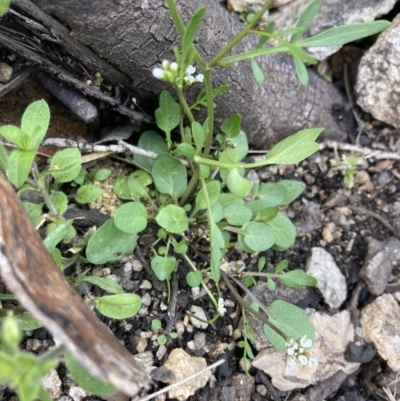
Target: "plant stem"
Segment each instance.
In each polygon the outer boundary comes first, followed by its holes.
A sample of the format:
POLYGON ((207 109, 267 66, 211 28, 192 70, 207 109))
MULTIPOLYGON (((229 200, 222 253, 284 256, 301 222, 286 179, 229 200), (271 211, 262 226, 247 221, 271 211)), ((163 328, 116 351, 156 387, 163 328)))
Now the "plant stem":
POLYGON ((186 202, 188 198, 197 186, 199 177, 199 172, 197 168, 196 168, 188 184, 187 188, 185 192, 181 198, 179 202, 180 207, 181 206, 185 205, 186 202))
POLYGON ((237 45, 249 32, 257 23, 266 11, 272 4, 274 0, 268 0, 263 6, 250 23, 230 41, 207 65, 209 69, 215 67, 218 63, 225 55, 231 51, 233 47, 237 45))
POLYGON ((214 110, 213 106, 212 85, 212 79, 211 72, 205 68, 202 71, 204 78, 206 95, 207 107, 208 129, 208 134, 206 140, 204 151, 204 155, 209 155, 211 147, 213 137, 214 125, 214 110))
MULTIPOLYGON (((210 291, 206 285, 203 280, 202 280, 201 284, 203 288, 204 289, 214 305, 215 309, 218 310, 218 304, 215 298, 210 291)), ((182 254, 183 257, 187 262, 194 272, 198 270, 191 260, 190 259, 186 254, 182 254)))
POLYGON ((46 205, 47 206, 49 210, 51 215, 55 216, 59 216, 59 214, 50 198, 50 197, 45 184, 45 177, 40 177, 40 175, 39 171, 35 162, 32 165, 32 172, 38 186, 38 189, 44 200, 46 205))
POLYGON ((288 338, 286 334, 284 333, 267 319, 266 317, 262 315, 258 312, 253 309, 246 303, 233 286, 230 281, 226 274, 221 270, 221 276, 225 282, 231 292, 242 308, 246 309, 249 312, 255 316, 259 319, 265 324, 284 338, 286 339, 288 338))
POLYGON ((183 95, 182 89, 176 84, 173 85, 175 91, 176 91, 178 98, 179 101, 184 112, 188 118, 191 124, 195 120, 190 108, 184 96, 183 95))

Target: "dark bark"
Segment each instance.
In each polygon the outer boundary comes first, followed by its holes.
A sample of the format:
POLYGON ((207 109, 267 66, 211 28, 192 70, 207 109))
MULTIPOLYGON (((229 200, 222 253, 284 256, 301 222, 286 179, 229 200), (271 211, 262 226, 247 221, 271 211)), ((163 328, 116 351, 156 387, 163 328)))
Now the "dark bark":
MULTIPOLYGON (((259 60, 267 79, 264 85, 257 85, 252 76, 250 65, 247 61, 234 66, 236 70, 218 69, 214 76, 214 85, 229 83, 232 88, 218 99, 217 119, 219 123, 232 113, 239 112, 243 119, 243 128, 248 135, 250 142, 257 147, 266 147, 301 128, 321 126, 326 127, 325 138, 343 140, 352 125, 352 120, 343 97, 333 86, 310 70, 310 83, 306 88, 298 82, 290 59, 287 55, 267 56, 259 60)), ((158 94, 165 85, 152 77, 151 70, 164 59, 172 60, 172 46, 179 41, 178 36, 163 0, 143 0, 139 1, 125 0, 98 0, 94 1, 68 0, 61 2, 50 2, 46 0, 34 0, 41 8, 68 23, 74 37, 91 48, 100 56, 131 77, 136 88, 158 94)), ((218 2, 214 0, 178 0, 177 4, 186 23, 193 11, 203 4, 207 6, 207 12, 197 42, 200 53, 207 59, 216 54, 242 27, 241 23, 218 2)), ((248 37, 235 49, 236 53, 254 48, 256 38, 248 37)))

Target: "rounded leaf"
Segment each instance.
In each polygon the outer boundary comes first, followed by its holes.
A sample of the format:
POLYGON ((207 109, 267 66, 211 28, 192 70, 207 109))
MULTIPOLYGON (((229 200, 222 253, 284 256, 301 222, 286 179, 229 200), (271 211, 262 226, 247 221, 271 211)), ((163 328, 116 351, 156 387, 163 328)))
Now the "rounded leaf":
POLYGON ((245 224, 244 224, 242 228, 246 233, 244 236, 244 243, 250 248, 254 251, 263 251, 268 249, 274 244, 275 240, 274 232, 266 224, 257 222, 250 222, 245 224))
POLYGON ((223 213, 224 217, 228 223, 228 224, 236 226, 241 226, 245 223, 250 221, 252 216, 252 212, 249 208, 242 204, 237 203, 233 203, 223 208, 223 213))
POLYGON ((84 204, 94 202, 103 192, 102 188, 96 185, 91 184, 87 184, 79 188, 75 196, 75 200, 79 203, 84 204))
POLYGON ((60 183, 69 182, 73 180, 77 177, 80 172, 81 168, 81 155, 78 149, 65 149, 56 153, 55 153, 50 162, 50 167, 49 172, 54 178, 56 182, 60 183))
POLYGON ((187 284, 191 287, 199 287, 202 281, 202 275, 201 271, 198 270, 196 271, 189 272, 186 276, 186 278, 187 284))
POLYGON ((96 298, 95 303, 96 307, 100 313, 108 317, 116 319, 125 319, 130 317, 136 314, 140 309, 142 303, 141 299, 138 295, 129 293, 131 294, 124 293, 124 294, 111 295, 98 298, 96 298))
POLYGON ((134 233, 138 233, 142 231, 146 228, 147 224, 148 218, 147 210, 144 205, 139 202, 130 202, 125 204, 118 208, 115 214, 114 219, 115 224, 117 228, 127 233, 133 234, 134 233))
POLYGON ((175 268, 176 264, 176 259, 172 257, 168 257, 156 256, 152 259, 151 264, 152 270, 153 270, 157 278, 161 281, 167 280, 175 268))
POLYGON ((188 219, 185 211, 183 208, 173 205, 168 205, 161 209, 158 214, 156 218, 157 223, 163 228, 167 231, 173 233, 178 234, 184 232, 188 227, 188 219))
POLYGON ((246 197, 244 196, 248 195, 252 188, 252 183, 240 175, 237 169, 233 169, 228 172, 226 180, 229 191, 235 196, 239 198, 246 197))

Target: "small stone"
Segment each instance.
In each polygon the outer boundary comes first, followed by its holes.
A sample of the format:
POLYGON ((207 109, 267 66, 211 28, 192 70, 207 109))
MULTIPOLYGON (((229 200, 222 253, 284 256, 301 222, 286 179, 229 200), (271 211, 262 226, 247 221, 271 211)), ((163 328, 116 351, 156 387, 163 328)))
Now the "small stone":
POLYGON ((195 316, 190 316, 190 321, 194 327, 201 329, 207 329, 208 325, 208 323, 198 320, 196 317, 205 321, 207 320, 206 316, 202 308, 194 305, 190 306, 190 310, 193 314, 195 316))
POLYGON ((138 360, 142 365, 142 366, 146 368, 154 365, 154 357, 152 352, 150 351, 145 351, 145 352, 138 354, 134 355, 134 358, 138 360))
POLYGON ((233 377, 231 382, 236 391, 236 400, 250 400, 251 396, 255 389, 255 381, 254 377, 246 374, 240 373, 236 373, 233 377))
POLYGON ((143 280, 142 283, 141 283, 139 288, 142 289, 148 290, 152 289, 152 285, 150 281, 147 280, 143 280))
MULTIPOLYGON (((173 378, 170 382, 170 384, 176 383, 188 377, 205 369, 207 366, 205 359, 198 357, 192 357, 183 350, 179 348, 171 351, 168 359, 163 366, 164 368, 173 372, 173 378)), ((211 375, 211 371, 207 371, 199 376, 169 391, 169 398, 176 398, 181 401, 185 400, 195 393, 196 390, 205 386, 211 375)))
POLYGON ((256 392, 264 396, 266 396, 267 392, 268 392, 266 388, 263 384, 260 384, 256 386, 256 392))
POLYGON ((138 314, 140 317, 144 317, 148 315, 148 307, 141 307, 138 313, 138 314))
POLYGON ((321 291, 325 302, 333 309, 339 308, 346 298, 347 294, 347 288, 345 278, 335 263, 332 256, 322 248, 314 247, 310 258, 307 263, 306 272, 318 280, 317 288, 321 291))
POLYGON ((71 398, 75 401, 80 401, 88 395, 85 391, 85 390, 80 387, 76 386, 71 386, 68 393, 71 398))
POLYGON ((143 353, 145 350, 148 344, 147 339, 143 338, 142 338, 137 341, 136 348, 137 353, 143 353))
POLYGON ((125 273, 130 273, 128 272, 132 271, 132 263, 133 262, 129 261, 128 262, 127 261, 123 267, 123 269, 125 273))
POLYGON ((191 288, 192 300, 197 300, 200 296, 200 288, 198 287, 193 287, 191 288))
POLYGON ((149 293, 145 293, 145 294, 142 298, 142 305, 147 306, 147 307, 150 306, 151 302, 151 297, 149 293))
POLYGON ((336 230, 336 226, 332 221, 325 226, 324 227, 322 233, 323 239, 328 243, 332 242, 334 239, 334 234, 336 230))
POLYGON ((236 400, 236 391, 235 387, 231 386, 227 387, 223 387, 222 389, 221 396, 221 401, 227 401, 236 400))
POLYGON ((194 339, 195 349, 198 350, 204 349, 204 348, 206 345, 206 337, 205 333, 201 332, 199 332, 195 334, 194 339))
POLYGON ((50 394, 53 399, 56 398, 60 397, 61 393, 61 387, 62 383, 59 377, 58 372, 54 369, 52 369, 50 373, 42 378, 41 382, 45 390, 50 394))
POLYGON ((373 238, 369 240, 367 253, 364 265, 360 271, 360 277, 366 282, 368 289, 372 294, 377 295, 382 294, 386 287, 393 268, 393 262, 400 262, 400 241, 396 238, 393 237, 383 241, 378 241, 373 238))
POLYGON ((132 261, 132 267, 133 271, 138 272, 142 271, 143 270, 143 266, 141 262, 138 260, 136 259, 132 261))
POLYGON ((161 360, 163 358, 167 351, 167 347, 165 345, 161 345, 157 351, 156 354, 156 358, 157 356, 158 360, 161 360))
POLYGON ((2 62, 0 62, 0 82, 5 83, 9 81, 12 77, 13 73, 13 68, 7 64, 2 62))
POLYGON ((383 294, 362 310, 361 315, 360 322, 363 332, 365 340, 374 344, 381 357, 386 360, 390 368, 396 372, 400 372, 400 307, 395 298, 392 294, 383 294))

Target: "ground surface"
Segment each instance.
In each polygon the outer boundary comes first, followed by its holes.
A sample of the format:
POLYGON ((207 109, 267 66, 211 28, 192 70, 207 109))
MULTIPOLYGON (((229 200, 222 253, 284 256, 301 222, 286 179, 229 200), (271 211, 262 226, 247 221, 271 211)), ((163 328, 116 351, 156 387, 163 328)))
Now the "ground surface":
MULTIPOLYGON (((298 166, 263 169, 252 175, 252 179, 263 182, 278 181, 283 178, 294 178, 304 181, 307 185, 306 192, 285 211, 297 227, 298 236, 294 247, 283 253, 268 251, 244 261, 249 268, 255 268, 258 256, 265 256, 270 267, 274 266, 284 258, 289 259, 291 268, 305 268, 312 247, 320 246, 330 253, 346 278, 348 289, 348 299, 340 309, 350 308, 351 294, 359 281, 358 273, 364 262, 369 238, 383 240, 399 232, 399 217, 396 213, 400 200, 400 162, 389 160, 376 161, 369 159, 358 166, 354 187, 346 189, 343 183, 343 157, 351 154, 341 150, 324 149, 298 166), (368 213, 372 211, 380 216, 381 220, 368 213)), ((185 280, 187 268, 182 262, 178 273, 174 274, 172 287, 177 286, 180 290, 174 294, 172 312, 167 302, 165 287, 147 274, 148 247, 154 240, 151 231, 139 241, 140 252, 132 257, 143 267, 127 269, 130 260, 108 265, 96 273, 103 275, 114 274, 126 291, 135 291, 147 300, 146 307, 141 310, 140 316, 121 322, 107 322, 132 353, 147 351, 152 351, 155 366, 162 366, 173 348, 183 348, 191 355, 204 357, 209 365, 219 358, 218 349, 233 341, 232 332, 239 326, 239 311, 233 301, 226 316, 204 330, 192 326, 184 312, 193 304, 202 307, 208 318, 213 316, 214 310, 206 295, 195 299, 185 280), (156 341, 157 334, 151 332, 151 321, 158 317, 163 323, 164 332, 177 331, 181 335, 176 339, 169 338, 165 346, 159 346, 156 341)), ((49 102, 52 113, 50 132, 52 136, 77 138, 86 136, 88 128, 34 82, 30 81, 0 100, 3 123, 19 124, 20 118, 25 107, 34 100, 44 98, 49 102)), ((225 371, 219 370, 216 374, 217 381, 212 388, 208 384, 193 396, 191 400, 228 400, 230 394, 222 391, 223 387, 236 387, 236 399, 247 400, 273 399, 267 376, 253 369, 249 372, 256 379, 243 377, 239 364, 241 350, 236 348, 225 354, 229 361, 225 371)), ((339 389, 331 394, 327 399, 357 400, 381 400, 380 382, 391 371, 380 357, 376 356, 371 363, 362 365, 356 372, 345 380, 339 389)), ((399 145, 395 131, 376 122, 367 121, 363 132, 357 139, 362 145, 381 150, 396 151, 399 145)), ((24 345, 39 353, 53 343, 46 330, 40 329, 28 334, 24 345)), ((317 290, 310 290, 308 299, 301 306, 331 313, 317 290)), ((290 400, 298 398, 304 390, 289 392, 275 391, 275 399, 290 400)), ((62 389, 66 394, 71 384, 61 364, 58 371, 63 382, 62 389)), ((361 292, 357 306, 361 308, 373 299, 364 288, 361 292)), ((194 245, 200 261, 204 256, 201 242, 194 245)), ((232 260, 240 260, 241 254, 231 253, 232 260)), ((226 290, 225 299, 233 299, 226 290)), ((8 399, 12 395, 6 392, 3 399, 8 399)), ((164 386, 160 380, 155 387, 164 386)), ((95 125, 88 129, 96 131, 95 125)))

